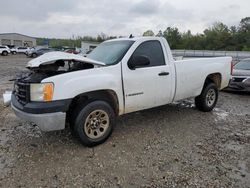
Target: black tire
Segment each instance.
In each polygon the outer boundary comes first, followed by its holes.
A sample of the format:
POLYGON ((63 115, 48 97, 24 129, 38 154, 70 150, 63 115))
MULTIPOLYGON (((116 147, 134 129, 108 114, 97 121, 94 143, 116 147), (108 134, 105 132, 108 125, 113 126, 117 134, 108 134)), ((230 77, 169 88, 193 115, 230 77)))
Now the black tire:
POLYGON ((14 51, 13 50, 12 54, 15 55, 18 53, 14 51))
POLYGON ((112 133, 115 123, 115 115, 114 111, 110 105, 107 102, 103 101, 91 101, 93 102, 86 103, 82 105, 80 105, 74 110, 72 115, 71 116, 72 120, 71 123, 73 134, 79 138, 82 144, 86 146, 91 147, 101 144, 107 140, 112 133), (96 117, 96 112, 99 112, 100 117, 96 117), (106 115, 105 116, 105 121, 103 116, 101 119, 101 115, 106 115), (93 116, 91 120, 91 115, 93 116), (96 122, 94 124, 94 121, 98 121, 96 122), (106 119, 107 116, 108 119, 106 119), (97 120, 94 119, 97 118, 97 120))
POLYGON ((3 56, 7 56, 8 54, 8 52, 7 51, 3 51, 2 54, 3 56))
POLYGON ((36 52, 35 54, 34 52, 32 55, 33 58, 36 58, 37 56, 36 52))
POLYGON ((209 112, 213 110, 217 103, 218 97, 218 89, 215 84, 210 82, 211 83, 205 83, 205 85, 203 89, 201 94, 197 97, 195 98, 195 102, 196 108, 200 110, 201 111, 205 112, 209 112))

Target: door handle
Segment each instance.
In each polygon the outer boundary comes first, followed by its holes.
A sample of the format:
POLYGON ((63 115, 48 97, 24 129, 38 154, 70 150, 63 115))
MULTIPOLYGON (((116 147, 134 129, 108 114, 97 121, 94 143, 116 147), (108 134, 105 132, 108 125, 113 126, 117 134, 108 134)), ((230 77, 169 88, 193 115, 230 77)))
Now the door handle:
POLYGON ((171 73, 167 72, 162 72, 157 75, 161 76, 167 76, 171 73))

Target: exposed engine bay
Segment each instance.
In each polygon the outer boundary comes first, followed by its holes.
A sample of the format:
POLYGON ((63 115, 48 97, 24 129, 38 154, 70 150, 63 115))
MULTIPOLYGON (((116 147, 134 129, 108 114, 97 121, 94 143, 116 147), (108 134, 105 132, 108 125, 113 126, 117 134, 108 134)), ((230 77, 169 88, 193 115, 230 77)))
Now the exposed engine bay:
POLYGON ((77 71, 91 69, 106 65, 104 63, 100 62, 78 55, 70 54, 62 52, 49 52, 37 58, 33 59, 29 61, 26 67, 28 70, 24 72, 19 73, 12 81, 14 81, 14 86, 13 93, 16 97, 19 102, 24 105, 30 101, 30 90, 31 84, 41 83, 41 81, 49 77, 55 76, 61 74, 77 71))
POLYGON ((17 80, 22 80, 26 82, 38 83, 45 79, 45 78, 65 73, 77 71, 81 70, 92 69, 92 68, 101 66, 105 65, 104 63, 96 61, 80 55, 70 54, 63 52, 50 52, 43 55, 28 62, 27 66, 26 66, 30 71, 17 75, 17 80))
POLYGON ((26 67, 30 70, 30 74, 27 75, 27 72, 25 77, 29 76, 29 82, 39 82, 48 77, 49 77, 65 73, 77 71, 82 70, 90 69, 94 68, 94 65, 92 64, 82 62, 58 60, 54 62, 55 63, 41 65, 38 67, 30 67, 32 68, 26 67))
POLYGON ((30 70, 29 71, 23 72, 15 76, 17 77, 13 80, 14 82, 14 88, 13 93, 16 97, 19 102, 24 105, 25 104, 30 101, 30 84, 35 83, 41 83, 42 80, 49 77, 54 76, 61 74, 82 70, 91 69, 95 67, 93 64, 85 63, 81 62, 71 61, 58 60, 53 63, 49 64, 41 65, 38 67, 31 67, 33 68, 26 67, 30 70))
POLYGON ((13 79, 13 81, 16 80, 16 81, 21 80, 25 82, 35 83, 39 83, 44 79, 53 76, 66 73, 71 72, 82 70, 91 69, 95 67, 93 64, 86 63, 80 62, 70 61, 58 60, 51 64, 41 65, 38 67, 31 68, 27 67, 29 70, 22 72, 16 75, 16 78, 13 79))

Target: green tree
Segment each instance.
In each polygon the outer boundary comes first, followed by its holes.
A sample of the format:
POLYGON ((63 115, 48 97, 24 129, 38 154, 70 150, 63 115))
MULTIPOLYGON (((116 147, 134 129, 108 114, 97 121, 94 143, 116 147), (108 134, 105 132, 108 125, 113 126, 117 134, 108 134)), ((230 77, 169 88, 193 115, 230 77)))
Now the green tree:
POLYGON ((175 27, 175 28, 168 27, 163 33, 163 36, 168 40, 169 44, 172 49, 178 49, 181 45, 181 34, 178 29, 178 28, 175 27))
POLYGON ((240 23, 238 30, 239 30, 238 33, 238 44, 241 49, 242 50, 246 50, 250 48, 250 17, 245 17, 247 18, 243 18, 240 23))
POLYGON ((250 17, 246 17, 244 18, 240 21, 239 30, 245 32, 249 32, 250 30, 250 17))
POLYGON ((158 34, 155 36, 159 37, 163 37, 163 34, 161 30, 159 30, 158 34))
POLYGON ((231 38, 231 35, 228 26, 220 22, 216 22, 218 23, 213 24, 213 26, 205 30, 204 32, 206 44, 206 49, 211 50, 222 50, 226 48, 230 42, 231 38))
POLYGON ((142 34, 144 35, 142 36, 154 36, 155 35, 153 31, 152 30, 148 30, 142 34))

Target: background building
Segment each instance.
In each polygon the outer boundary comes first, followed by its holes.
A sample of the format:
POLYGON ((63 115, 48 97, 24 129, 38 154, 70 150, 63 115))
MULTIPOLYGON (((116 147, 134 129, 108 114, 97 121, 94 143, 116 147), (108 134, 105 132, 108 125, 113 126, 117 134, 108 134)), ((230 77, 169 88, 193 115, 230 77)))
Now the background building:
POLYGON ((16 33, 2 33, 4 34, 0 34, 0 44, 2 45, 6 45, 23 46, 27 46, 29 47, 36 46, 36 38, 20 34, 16 33))

